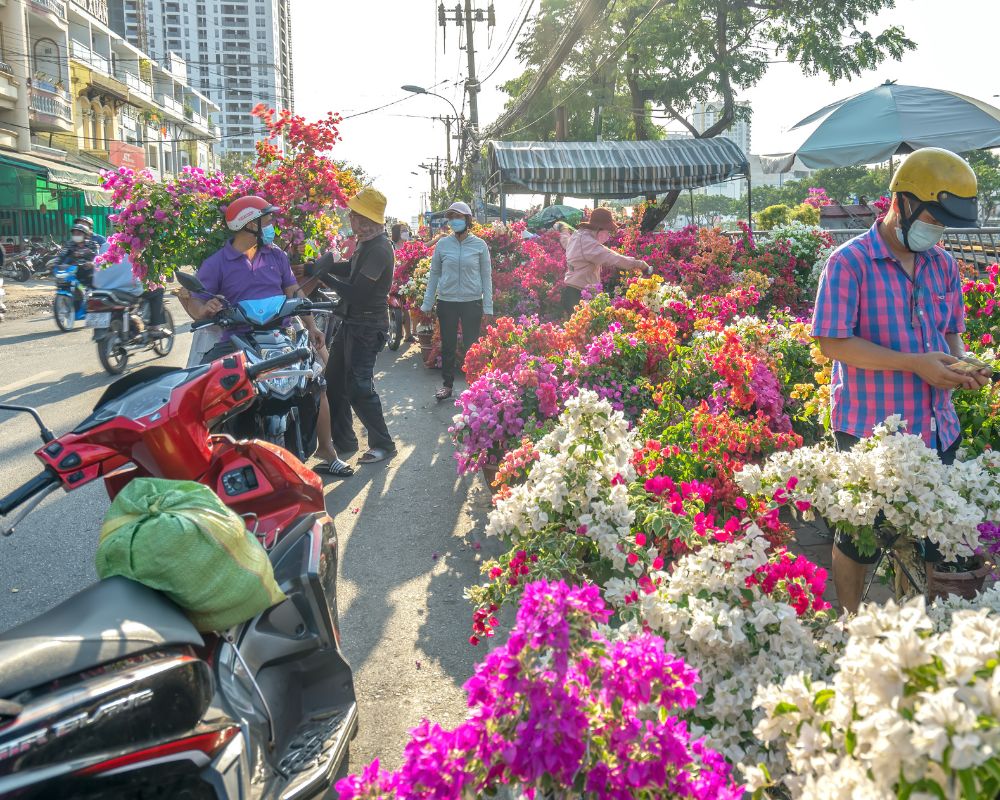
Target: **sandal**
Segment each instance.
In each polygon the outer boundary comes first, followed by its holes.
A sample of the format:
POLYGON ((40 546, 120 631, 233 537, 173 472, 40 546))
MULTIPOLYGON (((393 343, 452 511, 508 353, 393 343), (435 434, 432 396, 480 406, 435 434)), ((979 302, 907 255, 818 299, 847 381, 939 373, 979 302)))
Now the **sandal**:
POLYGON ((435 399, 439 402, 447 399, 451 397, 453 392, 452 387, 445 386, 438 390, 435 395, 435 399))
POLYGON ((359 460, 358 464, 371 464, 380 462, 395 456, 397 452, 395 448, 390 449, 380 448, 370 448, 359 460))
POLYGON ((332 461, 324 461, 314 467, 313 471, 321 475, 326 475, 343 478, 351 476, 355 474, 355 469, 345 462, 338 458, 332 461))

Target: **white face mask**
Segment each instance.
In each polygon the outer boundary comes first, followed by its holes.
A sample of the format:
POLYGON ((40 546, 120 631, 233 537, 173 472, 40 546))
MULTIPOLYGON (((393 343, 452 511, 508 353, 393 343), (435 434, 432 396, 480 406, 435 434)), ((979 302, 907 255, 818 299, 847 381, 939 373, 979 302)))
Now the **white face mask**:
POLYGON ((935 246, 941 239, 945 231, 945 226, 930 223, 920 220, 916 220, 911 225, 906 239, 904 239, 901 227, 897 226, 895 232, 898 240, 906 246, 913 252, 924 252, 935 246))
POLYGON ((400 237, 401 241, 408 241, 410 238, 410 232, 407 230, 402 230, 400 233, 400 237))
POLYGON ((83 235, 76 235, 76 234, 71 237, 74 243, 81 243, 85 240, 83 235))
POLYGON ((611 233, 606 230, 599 230, 596 237, 599 243, 604 244, 608 242, 611 237, 611 233))

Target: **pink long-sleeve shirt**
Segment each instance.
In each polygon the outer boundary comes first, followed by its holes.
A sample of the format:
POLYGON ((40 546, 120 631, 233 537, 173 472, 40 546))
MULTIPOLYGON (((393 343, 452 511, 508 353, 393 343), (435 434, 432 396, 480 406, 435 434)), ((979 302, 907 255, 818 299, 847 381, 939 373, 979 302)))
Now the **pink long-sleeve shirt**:
POLYGON ((640 260, 619 254, 603 245, 597 240, 595 231, 579 228, 570 238, 566 248, 567 272, 564 281, 566 285, 581 289, 589 288, 600 283, 602 267, 606 266, 614 268, 629 268, 642 265, 640 260))

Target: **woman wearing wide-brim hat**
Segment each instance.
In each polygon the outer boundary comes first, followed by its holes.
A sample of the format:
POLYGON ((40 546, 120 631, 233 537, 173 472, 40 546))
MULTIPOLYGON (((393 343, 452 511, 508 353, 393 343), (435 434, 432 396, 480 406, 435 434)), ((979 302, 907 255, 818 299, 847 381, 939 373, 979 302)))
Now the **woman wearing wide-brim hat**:
POLYGON ((597 208, 592 213, 588 221, 581 223, 570 237, 566 247, 567 270, 561 294, 561 304, 566 314, 570 316, 581 299, 583 290, 588 289, 600 292, 601 270, 605 266, 623 271, 651 274, 652 269, 645 261, 622 255, 604 245, 618 229, 609 208, 597 208))

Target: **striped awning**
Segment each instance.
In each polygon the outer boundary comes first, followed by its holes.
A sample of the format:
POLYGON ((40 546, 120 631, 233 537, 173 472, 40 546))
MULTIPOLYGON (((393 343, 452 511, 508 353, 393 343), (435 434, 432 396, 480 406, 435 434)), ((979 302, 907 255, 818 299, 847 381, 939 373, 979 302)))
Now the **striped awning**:
POLYGON ((552 193, 582 197, 631 198, 650 193, 661 193, 672 190, 696 188, 720 183, 749 173, 748 158, 735 143, 725 138, 699 139, 691 138, 654 141, 549 142, 488 142, 490 171, 489 188, 492 192, 502 191, 509 194, 552 193))

